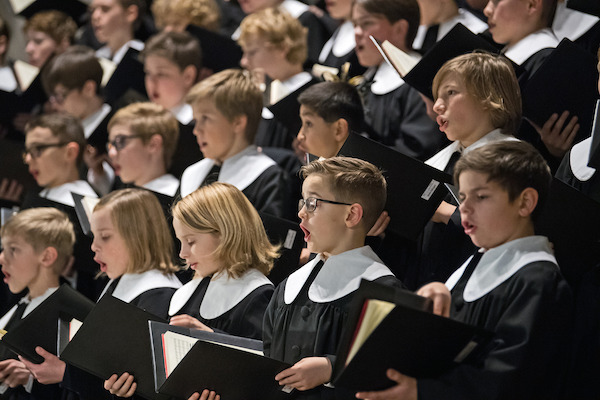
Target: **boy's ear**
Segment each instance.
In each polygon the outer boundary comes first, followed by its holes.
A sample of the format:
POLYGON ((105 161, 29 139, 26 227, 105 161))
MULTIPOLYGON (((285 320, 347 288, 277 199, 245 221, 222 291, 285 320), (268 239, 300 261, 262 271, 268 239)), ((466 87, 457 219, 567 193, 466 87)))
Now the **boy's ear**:
POLYGON ((97 87, 96 83, 92 80, 87 80, 84 84, 82 88, 82 92, 86 98, 90 98, 95 96, 97 92, 97 87))
POLYGON ((233 125, 236 133, 239 134, 245 135, 247 123, 248 120, 247 115, 241 115, 234 117, 233 121, 233 125))
POLYGON ((136 21, 139 15, 139 9, 137 5, 133 5, 128 6, 125 10, 127 21, 132 24, 136 21))
POLYGON ((358 203, 353 203, 350 207, 349 211, 346 217, 346 226, 349 228, 353 228, 357 226, 362 220, 363 214, 363 210, 362 206, 358 203))
POLYGON ((41 252, 40 259, 41 265, 46 268, 47 268, 53 265, 56 261, 58 257, 58 253, 56 249, 56 248, 50 246, 46 248, 41 252))
POLYGON ((544 0, 527 0, 528 2, 528 13, 531 14, 538 13, 542 14, 541 13, 543 9, 543 4, 544 0))
POLYGON ((399 47, 403 47, 407 46, 406 39, 407 34, 409 29, 409 25, 408 21, 404 19, 401 19, 392 24, 392 30, 393 42, 390 40, 393 44, 399 47))
POLYGON ((70 160, 76 160, 78 156, 80 151, 83 151, 83 149, 80 149, 79 144, 75 142, 69 142, 66 146, 67 153, 67 158, 70 160))
POLYGON ((522 191, 518 199, 519 203, 519 215, 522 217, 527 217, 531 215, 535 209, 537 205, 539 197, 538 191, 533 188, 529 187, 522 191))
POLYGON ((193 65, 189 65, 183 69, 182 73, 183 79, 186 85, 190 88, 196 83, 198 76, 198 69, 193 65))
POLYGON ((154 150, 162 149, 163 145, 163 138, 162 136, 158 134, 153 134, 155 135, 152 135, 149 141, 147 146, 151 149, 154 150))
POLYGON ((343 143, 347 139, 349 132, 349 126, 347 120, 343 118, 339 118, 335 123, 335 131, 334 136, 335 140, 339 143, 343 143))
POLYGON ((63 38, 59 44, 58 42, 58 47, 54 54, 60 54, 64 52, 71 44, 68 38, 63 38))

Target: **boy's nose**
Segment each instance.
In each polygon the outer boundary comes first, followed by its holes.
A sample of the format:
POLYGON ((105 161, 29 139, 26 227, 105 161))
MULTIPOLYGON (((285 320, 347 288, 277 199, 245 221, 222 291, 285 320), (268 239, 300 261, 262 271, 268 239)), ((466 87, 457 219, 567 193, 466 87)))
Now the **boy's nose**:
POLYGON ((490 18, 493 13, 493 7, 494 9, 493 1, 491 0, 489 0, 483 11, 484 15, 488 18, 490 18))
POLYGON ((435 102, 433 106, 433 108, 434 112, 438 114, 442 114, 445 108, 443 103, 441 99, 439 97, 435 102))

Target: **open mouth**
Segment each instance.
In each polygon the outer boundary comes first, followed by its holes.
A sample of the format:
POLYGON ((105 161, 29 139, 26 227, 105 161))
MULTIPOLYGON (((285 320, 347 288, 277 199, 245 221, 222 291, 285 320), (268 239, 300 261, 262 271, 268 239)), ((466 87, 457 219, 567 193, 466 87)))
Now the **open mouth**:
POLYGON ((94 258, 94 261, 99 264, 101 272, 106 273, 107 269, 107 264, 98 259, 99 258, 94 258))
POLYGON ((310 239, 310 235, 311 237, 310 231, 307 229, 301 224, 300 223, 300 228, 301 228, 304 234, 304 238, 305 242, 308 242, 310 239))
POLYGON ((468 221, 462 221, 462 224, 465 234, 469 235, 475 232, 477 228, 476 227, 476 226, 472 224, 468 221))
POLYGON ((448 124, 448 120, 441 116, 437 116, 436 120, 439 126, 439 130, 442 132, 445 132, 447 128, 448 124))
POLYGON ((4 273, 4 277, 3 279, 4 283, 8 283, 9 279, 10 281, 10 277, 11 275, 9 273, 2 271, 3 275, 4 273))

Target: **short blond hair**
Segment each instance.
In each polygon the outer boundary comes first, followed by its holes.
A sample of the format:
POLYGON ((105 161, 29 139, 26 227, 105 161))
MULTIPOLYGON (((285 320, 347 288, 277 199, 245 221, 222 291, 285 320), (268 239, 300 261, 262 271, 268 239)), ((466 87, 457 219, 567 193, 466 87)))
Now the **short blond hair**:
POLYGON ((129 188, 114 191, 103 197, 94 208, 94 212, 106 209, 110 211, 112 223, 123 239, 130 255, 126 273, 140 273, 156 269, 166 274, 175 272, 179 269, 173 264, 173 240, 162 208, 156 197, 149 191, 142 189, 133 189, 129 188))
POLYGON ((450 74, 455 73, 463 80, 469 95, 482 105, 489 112, 492 125, 496 128, 500 128, 504 134, 513 135, 517 132, 521 119, 522 109, 520 88, 513 67, 505 57, 485 52, 475 52, 462 55, 448 61, 441 67, 434 78, 432 86, 433 96, 437 100, 439 89, 443 82, 450 74))
POLYGON ((220 11, 217 3, 213 0, 155 0, 151 6, 151 10, 157 26, 162 29, 174 21, 188 20, 190 24, 204 28, 213 31, 217 31, 220 26, 220 11))
POLYGON ((230 184, 220 182, 216 182, 210 185, 203 186, 185 197, 174 206, 172 211, 173 217, 192 230, 204 233, 218 234, 220 242, 215 252, 215 257, 221 268, 220 273, 226 272, 230 277, 237 278, 243 275, 247 270, 254 268, 266 275, 271 270, 274 261, 278 256, 279 246, 272 245, 269 241, 260 217, 254 207, 240 190, 230 184))
POLYGON ((231 122, 238 116, 247 116, 247 122, 245 135, 248 143, 253 143, 261 117, 263 102, 262 93, 259 88, 256 80, 250 72, 238 69, 228 69, 212 75, 193 86, 187 96, 185 101, 195 107, 196 103, 205 100, 211 100, 220 113, 231 122))
POLYGON ((303 64, 307 58, 307 29, 295 18, 285 11, 275 8, 269 8, 253 13, 244 18, 240 26, 241 33, 238 42, 244 48, 252 38, 263 38, 272 45, 278 48, 287 48, 288 51, 286 57, 287 61, 293 64, 303 64))
POLYGON ((126 126, 131 130, 132 134, 139 135, 144 143, 148 143, 153 135, 160 135, 163 140, 163 156, 166 169, 170 168, 177 145, 179 137, 179 125, 172 113, 161 106, 157 104, 149 102, 142 102, 140 103, 134 103, 118 110, 109 122, 108 127, 109 132, 115 125, 121 125, 126 126))
POLYGON ((371 163, 355 158, 338 156, 327 159, 316 160, 301 168, 300 173, 304 179, 313 174, 323 176, 329 184, 336 201, 347 203, 359 203, 363 209, 363 222, 367 232, 375 223, 384 209, 387 198, 387 183, 381 171, 371 163))
POLYGON ((73 253, 74 244, 76 239, 73 226, 68 216, 63 212, 55 208, 49 207, 27 209, 19 212, 5 223, 0 230, 0 237, 4 238, 17 236, 21 238, 33 247, 34 251, 38 253, 49 247, 56 249, 57 253, 57 259, 52 267, 55 274, 60 275, 65 269, 73 253))

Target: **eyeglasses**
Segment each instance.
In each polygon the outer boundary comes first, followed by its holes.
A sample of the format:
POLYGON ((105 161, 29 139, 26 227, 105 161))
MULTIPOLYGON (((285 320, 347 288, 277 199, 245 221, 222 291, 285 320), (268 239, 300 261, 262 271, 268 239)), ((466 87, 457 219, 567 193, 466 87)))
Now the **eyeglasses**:
POLYGON ((317 207, 318 201, 323 202, 331 204, 342 205, 351 205, 353 204, 334 201, 327 200, 313 197, 310 197, 306 199, 300 199, 298 203, 298 213, 305 205, 306 207, 306 211, 310 213, 314 212, 317 207))
POLYGON ((113 140, 108 142, 106 146, 107 150, 108 151, 109 151, 114 147, 117 152, 123 149, 127 144, 130 139, 139 138, 142 136, 140 135, 117 135, 113 140))
POLYGON ((33 145, 25 150, 22 155, 24 163, 26 161, 27 155, 30 155, 32 159, 36 159, 41 156, 43 151, 49 148, 57 147, 61 147, 66 145, 71 142, 58 142, 60 143, 48 144, 43 144, 33 145))
POLYGON ((70 89, 62 92, 55 92, 51 95, 49 96, 49 100, 51 103, 55 103, 61 105, 63 104, 66 98, 74 89, 70 89))

